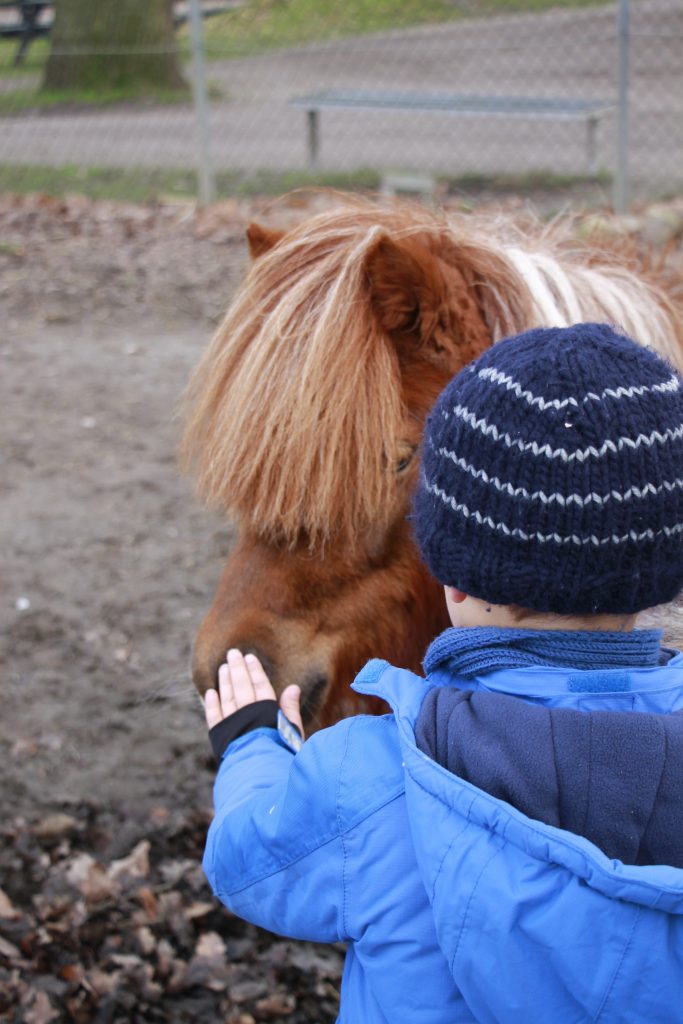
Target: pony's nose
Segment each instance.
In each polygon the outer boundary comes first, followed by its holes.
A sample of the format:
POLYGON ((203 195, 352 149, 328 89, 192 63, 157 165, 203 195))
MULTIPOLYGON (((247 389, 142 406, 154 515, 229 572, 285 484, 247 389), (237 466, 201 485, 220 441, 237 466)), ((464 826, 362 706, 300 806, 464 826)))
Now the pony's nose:
POLYGON ((217 687, 219 667, 226 659, 228 649, 235 648, 245 654, 253 654, 257 656, 266 674, 276 690, 278 689, 279 675, 275 660, 267 652, 262 644, 252 642, 242 635, 215 635, 214 631, 201 629, 196 639, 193 652, 192 665, 193 682, 201 694, 207 689, 217 687))
POLYGON ((237 647, 244 655, 249 654, 255 655, 258 659, 264 671, 272 685, 277 689, 277 670, 273 659, 258 645, 246 642, 242 644, 233 644, 232 646, 237 647))
POLYGON ((326 675, 322 673, 316 673, 307 677, 301 685, 301 712, 304 723, 308 724, 315 720, 322 709, 327 691, 329 681, 326 675))

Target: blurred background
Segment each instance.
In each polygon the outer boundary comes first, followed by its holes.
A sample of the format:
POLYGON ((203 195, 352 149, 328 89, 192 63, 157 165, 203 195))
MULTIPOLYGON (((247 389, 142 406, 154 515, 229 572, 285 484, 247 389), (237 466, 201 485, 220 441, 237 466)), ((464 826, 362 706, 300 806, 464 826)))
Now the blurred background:
POLYGON ((203 198, 260 190, 279 192, 303 182, 379 188, 386 177, 411 177, 415 188, 430 188, 433 181, 467 189, 485 180, 523 187, 531 182, 593 184, 623 208, 629 199, 675 192, 683 177, 683 10, 678 0, 399 0, 235 0, 216 2, 152 0, 112 3, 71 0, 1 3, 0 13, 0 188, 61 190, 143 197, 161 194, 203 194, 203 198))
MULTIPOLYGON (((683 4, 678 0, 191 0, 0 0, 0 694, 0 761, 0 1020, 23 1024, 205 1024, 332 1024, 338 1013, 343 949, 282 941, 231 917, 211 896, 199 865, 211 811, 213 764, 189 670, 192 642, 235 536, 224 516, 202 509, 178 466, 183 389, 246 271, 245 229, 251 220, 285 228, 340 200, 317 185, 419 197, 450 212, 487 208, 515 220, 572 210, 577 244, 600 243, 663 268, 670 296, 681 298, 683 275, 683 4)), ((664 612, 664 625, 681 629, 681 607, 664 612)))

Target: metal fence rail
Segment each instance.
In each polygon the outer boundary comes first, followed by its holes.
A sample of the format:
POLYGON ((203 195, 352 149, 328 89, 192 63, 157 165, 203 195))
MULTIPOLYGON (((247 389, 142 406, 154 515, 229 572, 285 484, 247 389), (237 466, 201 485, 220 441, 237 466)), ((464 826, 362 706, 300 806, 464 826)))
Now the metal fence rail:
POLYGON ((29 95, 40 85, 40 55, 36 43, 21 75, 9 68, 13 51, 4 42, 0 51, 0 166, 178 170, 199 169, 199 186, 204 200, 215 192, 214 177, 231 172, 245 180, 257 174, 279 175, 288 183, 311 170, 311 105, 297 108, 296 99, 318 93, 417 97, 414 103, 327 106, 316 121, 315 175, 376 173, 426 175, 453 180, 469 175, 575 177, 598 174, 605 190, 622 208, 630 197, 658 195, 683 189, 683 6, 679 0, 619 0, 594 6, 569 7, 560 3, 549 9, 500 14, 484 1, 468 4, 469 18, 246 53, 212 28, 215 20, 201 28, 198 0, 189 0, 192 32, 177 38, 194 86, 194 101, 121 103, 109 106, 71 105, 46 106, 29 95), (483 99, 483 106, 446 115, 437 102, 443 95, 483 99), (587 126, 587 118, 576 113, 589 108, 601 110, 599 121, 587 126), (515 101, 529 104, 527 112, 504 108, 515 101))

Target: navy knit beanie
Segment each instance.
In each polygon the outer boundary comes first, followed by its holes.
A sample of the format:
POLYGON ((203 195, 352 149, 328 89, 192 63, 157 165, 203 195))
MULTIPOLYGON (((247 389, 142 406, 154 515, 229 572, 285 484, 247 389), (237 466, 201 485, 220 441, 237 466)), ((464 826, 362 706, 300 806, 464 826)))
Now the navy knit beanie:
POLYGON ((420 481, 414 505, 416 537, 425 562, 440 582, 487 601, 562 614, 633 613, 673 599, 683 586, 683 380, 663 359, 604 324, 579 324, 566 328, 535 329, 498 343, 454 378, 443 391, 426 424, 420 481))

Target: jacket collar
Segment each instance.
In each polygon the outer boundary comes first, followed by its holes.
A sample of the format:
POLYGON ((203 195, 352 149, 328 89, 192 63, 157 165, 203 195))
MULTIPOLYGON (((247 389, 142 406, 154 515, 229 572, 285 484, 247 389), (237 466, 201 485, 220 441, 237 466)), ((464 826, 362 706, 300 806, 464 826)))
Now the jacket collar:
MULTIPOLYGON (((543 665, 515 668, 506 668, 461 680, 448 664, 439 664, 426 679, 408 670, 398 669, 381 659, 371 659, 361 671, 351 686, 356 692, 381 698, 389 704, 397 717, 406 721, 412 729, 426 694, 435 686, 460 684, 468 688, 479 688, 506 693, 541 701, 547 699, 554 703, 557 698, 568 697, 574 703, 583 704, 585 698, 599 703, 604 694, 596 690, 591 684, 595 676, 590 670, 583 672, 564 666, 543 665)), ((683 687, 683 654, 679 652, 667 652, 672 655, 666 665, 655 668, 631 668, 628 672, 630 679, 629 693, 652 697, 658 702, 658 696, 669 691, 680 691, 683 687)), ((616 692, 622 689, 621 679, 625 669, 600 670, 600 677, 613 676, 616 692)), ((651 710, 671 711, 667 698, 662 698, 661 707, 653 706, 651 710)))

